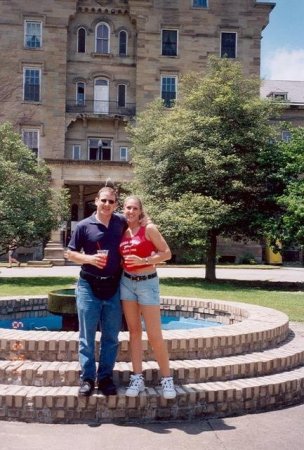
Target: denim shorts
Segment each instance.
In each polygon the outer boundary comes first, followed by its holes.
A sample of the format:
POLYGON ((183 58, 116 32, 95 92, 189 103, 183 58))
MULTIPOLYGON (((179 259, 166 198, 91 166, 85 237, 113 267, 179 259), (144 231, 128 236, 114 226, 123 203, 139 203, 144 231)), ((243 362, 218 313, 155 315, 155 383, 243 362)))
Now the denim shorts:
POLYGON ((122 300, 138 302, 138 304, 143 305, 159 305, 160 303, 159 280, 157 276, 151 279, 143 280, 140 281, 132 280, 123 274, 121 280, 120 284, 121 298, 122 300))

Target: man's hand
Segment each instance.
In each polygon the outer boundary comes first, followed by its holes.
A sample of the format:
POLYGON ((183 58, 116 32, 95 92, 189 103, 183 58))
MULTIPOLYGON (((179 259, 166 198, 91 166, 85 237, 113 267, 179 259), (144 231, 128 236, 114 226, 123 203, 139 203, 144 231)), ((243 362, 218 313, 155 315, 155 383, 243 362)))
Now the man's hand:
POLYGON ((89 259, 88 263, 97 267, 100 269, 102 269, 106 266, 107 262, 107 255, 97 253, 93 255, 85 255, 90 258, 89 259))
POLYGON ((106 266, 107 262, 107 255, 97 253, 93 255, 90 255, 74 251, 71 251, 69 248, 65 254, 65 258, 66 256, 69 260, 74 262, 78 264, 90 264, 99 268, 99 269, 103 269, 106 266))

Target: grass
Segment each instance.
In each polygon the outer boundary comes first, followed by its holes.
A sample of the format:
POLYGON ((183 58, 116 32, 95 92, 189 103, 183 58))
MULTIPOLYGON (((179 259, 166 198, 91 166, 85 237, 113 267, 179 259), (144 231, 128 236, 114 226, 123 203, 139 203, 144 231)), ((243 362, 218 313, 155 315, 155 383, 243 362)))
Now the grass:
MULTIPOLYGON (((162 295, 224 300, 255 304, 280 310, 286 313, 292 321, 304 322, 304 283, 299 283, 268 282, 258 281, 222 280, 212 283, 196 278, 191 279, 187 278, 162 278, 160 281, 162 295)), ((40 295, 41 294, 45 295, 52 290, 68 288, 75 284, 77 278, 71 277, 35 277, 23 278, 0 278, 0 296, 40 295)))
POLYGON ((180 296, 243 302, 244 303, 251 303, 280 310, 286 313, 292 321, 304 322, 304 286, 300 283, 274 283, 259 281, 252 282, 236 280, 217 280, 217 282, 213 283, 200 279, 195 278, 191 279, 173 278, 161 279, 161 295, 167 295, 180 296))
POLYGON ((0 296, 10 296, 33 295, 38 295, 42 294, 45 295, 49 292, 53 290, 68 288, 74 285, 76 281, 76 277, 17 277, 13 278, 7 277, 8 278, 2 277, 0 280, 0 296))

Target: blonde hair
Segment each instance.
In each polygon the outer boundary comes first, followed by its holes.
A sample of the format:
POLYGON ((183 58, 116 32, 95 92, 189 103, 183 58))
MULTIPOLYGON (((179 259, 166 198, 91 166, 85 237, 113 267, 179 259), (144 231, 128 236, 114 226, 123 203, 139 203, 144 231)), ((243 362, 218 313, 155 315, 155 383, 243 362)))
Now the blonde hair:
POLYGON ((134 200, 138 203, 140 210, 140 214, 139 219, 141 220, 145 217, 147 217, 146 213, 144 209, 142 201, 139 197, 135 195, 131 195, 131 196, 126 197, 123 204, 125 206, 128 201, 130 200, 134 200))
POLYGON ((103 192, 109 193, 115 196, 115 201, 119 200, 118 199, 118 196, 117 191, 113 188, 115 187, 105 186, 100 189, 97 194, 97 197, 98 199, 103 192))

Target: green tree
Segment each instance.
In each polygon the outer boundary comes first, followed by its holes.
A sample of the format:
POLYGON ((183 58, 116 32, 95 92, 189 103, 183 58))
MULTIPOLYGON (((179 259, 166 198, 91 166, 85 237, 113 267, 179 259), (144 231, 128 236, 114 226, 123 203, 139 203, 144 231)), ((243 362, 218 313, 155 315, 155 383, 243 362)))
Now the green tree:
POLYGON ((168 110, 160 101, 155 101, 138 118, 136 125, 129 129, 133 142, 132 152, 135 171, 135 190, 145 197, 151 215, 162 227, 172 247, 187 249, 200 246, 205 254, 207 279, 215 280, 217 236, 221 236, 239 240, 247 237, 258 239, 264 237, 268 222, 282 213, 275 199, 283 193, 285 184, 280 169, 284 163, 284 157, 275 139, 275 130, 268 119, 275 116, 277 107, 273 103, 259 99, 259 80, 245 78, 240 64, 227 59, 211 58, 206 74, 190 74, 184 77, 179 90, 179 98, 174 107, 168 110))
POLYGON ((31 150, 24 145, 19 135, 14 132, 11 124, 5 123, 0 126, 0 254, 5 253, 10 245, 19 246, 30 246, 47 240, 52 230, 58 228, 61 222, 68 217, 68 195, 66 190, 57 191, 51 188, 50 172, 42 160, 38 161, 31 150))
POLYGON ((281 142, 280 145, 285 157, 286 163, 281 170, 283 179, 287 180, 286 187, 282 195, 278 200, 284 211, 279 221, 274 222, 272 234, 279 235, 283 245, 287 246, 295 243, 304 246, 304 128, 300 127, 298 128, 290 128, 291 134, 291 140, 288 142, 281 142))

